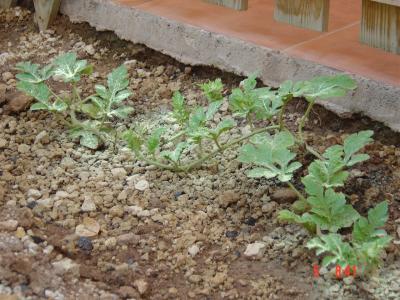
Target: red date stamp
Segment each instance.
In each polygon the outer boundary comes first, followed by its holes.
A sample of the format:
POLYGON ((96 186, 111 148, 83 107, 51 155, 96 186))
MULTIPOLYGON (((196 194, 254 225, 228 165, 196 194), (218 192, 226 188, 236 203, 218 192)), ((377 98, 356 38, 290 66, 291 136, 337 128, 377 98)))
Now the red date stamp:
MULTIPOLYGON (((337 265, 335 274, 337 279, 344 279, 342 278, 353 276, 351 277, 356 277, 357 273, 357 266, 351 266, 347 265, 347 266, 343 268, 339 265, 337 265)), ((319 265, 313 265, 313 274, 314 278, 319 278, 320 276, 320 269, 319 265)))

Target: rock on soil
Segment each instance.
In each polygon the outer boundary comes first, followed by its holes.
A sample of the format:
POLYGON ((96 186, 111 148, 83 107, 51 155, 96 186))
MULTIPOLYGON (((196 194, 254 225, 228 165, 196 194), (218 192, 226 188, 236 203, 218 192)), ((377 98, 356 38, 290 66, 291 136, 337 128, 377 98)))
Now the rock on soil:
POLYGON ((78 225, 75 230, 76 235, 77 235, 81 237, 92 237, 97 236, 100 230, 100 226, 98 222, 92 218, 86 217, 83 219, 83 223, 78 225))
POLYGON ((90 196, 85 196, 84 201, 81 207, 81 211, 84 212, 92 212, 97 210, 96 206, 94 202, 90 196))
POLYGON ((250 257, 256 257, 260 258, 262 254, 263 254, 265 250, 266 244, 261 242, 254 242, 256 243, 248 244, 246 249, 244 253, 245 256, 250 257))
POLYGON ((18 226, 18 221, 16 220, 14 220, 10 219, 12 220, 2 221, 0 223, 0 231, 14 231, 16 230, 18 226))
POLYGON ((271 199, 281 204, 286 203, 292 203, 296 201, 298 197, 297 195, 292 189, 288 188, 283 188, 276 191, 271 195, 271 199))
POLYGON ((4 106, 4 112, 7 114, 13 114, 22 112, 28 109, 31 103, 33 102, 33 98, 21 92, 17 91, 5 96, 6 97, 6 103, 4 106))
POLYGON ((144 191, 149 188, 149 184, 147 180, 142 180, 138 181, 135 185, 135 189, 136 189, 140 191, 144 191))
POLYGON ((138 290, 141 295, 145 294, 147 292, 148 288, 148 284, 145 280, 141 279, 137 279, 139 280, 135 280, 134 283, 135 286, 138 290))
POLYGON ((223 193, 219 198, 219 202, 220 206, 225 208, 231 205, 236 203, 240 200, 240 196, 237 192, 230 190, 224 192, 223 193))
POLYGON ((62 260, 51 263, 54 268, 56 274, 61 275, 70 274, 74 276, 75 278, 79 277, 80 273, 80 268, 79 264, 73 262, 71 259, 67 258, 63 258, 62 260))

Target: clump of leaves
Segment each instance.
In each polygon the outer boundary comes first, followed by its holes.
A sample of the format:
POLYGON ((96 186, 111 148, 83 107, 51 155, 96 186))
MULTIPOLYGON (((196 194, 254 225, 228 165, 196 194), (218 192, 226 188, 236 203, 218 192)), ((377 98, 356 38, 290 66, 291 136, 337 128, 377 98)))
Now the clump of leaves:
POLYGON ((229 148, 237 147, 251 138, 257 135, 249 144, 243 148, 243 160, 245 151, 250 152, 247 156, 246 162, 259 166, 251 172, 251 176, 277 176, 284 181, 290 180, 293 174, 300 166, 298 162, 290 162, 296 156, 288 149, 302 140, 288 132, 277 135, 276 139, 268 134, 260 145, 253 144, 254 139, 261 139, 260 134, 265 133, 271 133, 284 128, 282 115, 284 114, 287 103, 295 97, 305 97, 310 99, 310 109, 314 104, 317 98, 325 99, 331 96, 337 96, 355 88, 355 82, 347 76, 321 77, 312 80, 295 83, 288 81, 284 83, 276 90, 263 87, 258 89, 256 75, 251 75, 240 83, 239 87, 232 90, 231 94, 224 98, 224 87, 220 79, 201 84, 200 88, 208 102, 207 107, 189 107, 185 102, 185 97, 179 92, 175 92, 172 99, 172 117, 179 126, 180 130, 173 136, 163 136, 165 129, 157 140, 152 133, 144 135, 134 130, 125 133, 125 139, 131 147, 135 139, 135 145, 132 149, 137 157, 159 167, 175 171, 188 171, 201 165, 229 148), (237 127, 238 122, 244 119, 250 126, 251 132, 233 140, 229 140, 229 135, 224 135, 237 127), (218 122, 214 122, 214 117, 226 100, 232 115, 223 119, 218 122), (260 162, 260 157, 253 161, 250 157, 257 152, 261 153, 269 150, 271 158, 267 158, 265 153, 263 159, 269 159, 268 163, 260 162), (153 139, 155 147, 152 151, 145 147, 146 139, 153 139), (268 121, 270 126, 257 128, 254 121, 268 121), (163 145, 169 145, 172 143, 175 147, 166 149, 163 145), (275 119, 279 120, 279 124, 275 124, 275 119), (181 158, 185 153, 186 159, 181 158), (269 139, 274 142, 268 144, 269 139), (161 155, 156 155, 159 151, 161 155))
POLYGON ((310 249, 316 249, 317 256, 322 254, 326 255, 322 261, 322 266, 339 265, 343 267, 348 266, 356 266, 362 270, 361 274, 367 274, 375 270, 381 262, 381 255, 384 250, 389 244, 391 239, 382 228, 385 224, 388 218, 388 203, 384 201, 368 211, 368 217, 359 217, 353 227, 352 236, 349 241, 345 241, 343 237, 339 234, 333 233, 316 237, 309 241, 306 246, 310 249))
POLYGON ((292 134, 287 131, 283 131, 274 135, 273 137, 269 136, 256 136, 250 140, 250 142, 241 148, 238 160, 243 163, 257 165, 258 167, 254 168, 247 172, 247 177, 257 178, 264 177, 269 179, 275 177, 276 177, 282 182, 286 182, 292 179, 294 172, 302 166, 299 162, 292 162, 296 155, 287 148, 294 146, 295 140, 292 134))
POLYGON ((353 222, 359 218, 358 214, 351 205, 346 204, 345 194, 335 192, 333 188, 344 186, 345 181, 348 177, 348 173, 345 169, 370 158, 367 154, 357 154, 364 146, 371 142, 372 131, 363 131, 351 135, 345 139, 344 145, 336 145, 328 148, 324 153, 321 159, 314 160, 308 168, 308 175, 301 179, 308 197, 295 204, 295 210, 300 207, 305 208, 309 208, 306 213, 300 216, 288 210, 284 210, 280 212, 279 217, 282 220, 302 224, 311 231, 326 230, 330 232, 337 232, 339 229, 352 226, 353 222))
POLYGON ((206 83, 200 84, 200 87, 208 101, 210 102, 214 102, 223 100, 224 97, 223 94, 224 87, 221 79, 219 78, 214 81, 210 81, 206 83))
POLYGON ((273 91, 269 88, 256 88, 257 84, 256 75, 254 74, 242 81, 239 87, 234 89, 229 97, 229 102, 230 108, 234 115, 239 117, 246 118, 250 126, 254 127, 253 120, 271 120, 273 116, 277 115, 283 105, 283 98, 287 96, 287 93, 282 93, 282 90, 286 88, 285 86, 281 87, 278 91, 273 91))
POLYGON ((388 206, 386 201, 369 210, 367 218, 361 216, 350 204, 346 204, 345 195, 333 189, 343 187, 349 174, 346 169, 370 158, 367 154, 357 153, 372 141, 373 131, 362 131, 347 137, 342 145, 337 145, 330 147, 323 153, 322 158, 312 162, 308 168, 308 175, 302 179, 307 197, 298 201, 293 208, 304 213, 299 215, 289 210, 282 210, 279 214, 279 219, 285 221, 302 225, 312 233, 319 234, 307 243, 307 248, 316 249, 317 255, 325 254, 322 265, 356 266, 362 269, 362 275, 373 271, 379 266, 381 254, 388 245, 391 239, 382 228, 386 223, 388 216, 388 206), (350 227, 353 226, 352 237, 348 240, 338 233, 341 229, 350 227))
POLYGON ((231 141, 221 145, 221 139, 224 133, 228 132, 236 126, 236 122, 231 118, 225 118, 218 122, 213 121, 215 115, 220 108, 224 100, 222 93, 223 87, 220 80, 201 85, 204 95, 209 101, 208 106, 204 107, 187 107, 184 96, 179 92, 175 92, 172 99, 172 104, 173 110, 171 115, 174 120, 179 126, 180 130, 173 136, 165 136, 167 129, 162 127, 156 129, 147 135, 139 130, 129 130, 124 133, 124 138, 129 146, 138 158, 161 168, 176 171, 189 171, 220 152, 223 152, 226 147, 231 147, 230 143, 239 143, 236 141, 231 141), (204 151, 204 144, 209 144, 214 145, 214 149, 208 152, 204 151), (163 145, 173 143, 173 148, 166 149, 163 145), (182 155, 188 151, 186 159, 182 160, 182 155), (197 160, 192 158, 197 156, 197 160))
POLYGON ((95 85, 95 94, 82 98, 81 93, 78 87, 79 82, 83 76, 92 74, 93 66, 89 65, 86 60, 77 60, 76 53, 66 53, 54 59, 52 63, 41 68, 39 65, 28 62, 23 62, 16 65, 16 69, 21 72, 16 76, 19 81, 16 87, 21 91, 35 98, 36 102, 31 107, 31 111, 41 110, 48 111, 59 115, 61 120, 68 126, 71 138, 78 138, 83 146, 93 149, 97 149, 99 144, 109 139, 112 129, 109 122, 116 118, 126 118, 134 109, 125 105, 122 102, 131 95, 127 88, 129 84, 127 69, 123 66, 116 69, 109 74, 107 80, 107 86, 99 85, 95 85), (46 82, 52 78, 61 81, 68 85, 70 92, 66 95, 57 95, 46 82))

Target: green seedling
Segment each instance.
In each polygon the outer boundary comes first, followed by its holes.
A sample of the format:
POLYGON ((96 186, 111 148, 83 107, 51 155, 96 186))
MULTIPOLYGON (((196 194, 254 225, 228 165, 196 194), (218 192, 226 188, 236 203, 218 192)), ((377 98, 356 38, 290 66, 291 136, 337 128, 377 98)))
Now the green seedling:
POLYGON ((78 85, 83 76, 92 74, 93 66, 87 64, 87 60, 77 60, 76 53, 66 53, 54 59, 52 63, 41 68, 39 65, 26 62, 17 64, 16 68, 20 73, 16 76, 18 80, 17 88, 21 91, 35 98, 36 102, 31 107, 32 111, 44 110, 56 114, 63 123, 68 127, 71 138, 75 139, 79 139, 82 145, 91 149, 97 149, 101 143, 110 140, 112 129, 109 123, 115 118, 126 118, 134 109, 125 105, 123 103, 131 94, 127 89, 129 83, 127 69, 123 66, 116 69, 108 75, 107 86, 99 85, 94 86, 96 93, 83 99, 79 90, 78 85), (46 82, 52 78, 64 82, 69 88, 69 93, 67 95, 57 95, 46 82))

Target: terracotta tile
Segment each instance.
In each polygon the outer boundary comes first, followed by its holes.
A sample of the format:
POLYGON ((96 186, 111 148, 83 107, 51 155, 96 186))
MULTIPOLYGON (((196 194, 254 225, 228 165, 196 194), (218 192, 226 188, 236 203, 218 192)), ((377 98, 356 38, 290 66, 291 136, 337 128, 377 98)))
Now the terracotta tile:
POLYGON ((372 48, 362 44, 358 41, 360 30, 359 23, 346 29, 319 38, 294 47, 286 50, 288 54, 296 56, 341 70, 360 75, 380 81, 384 81, 396 85, 400 85, 400 55, 388 53, 380 49, 372 48))
POLYGON ((400 85, 400 57, 377 49, 370 48, 359 43, 359 22, 361 15, 361 0, 350 1, 346 0, 331 0, 329 30, 326 34, 303 29, 273 21, 274 0, 249 0, 249 9, 245 11, 237 11, 214 5, 198 0, 114 0, 125 5, 131 5, 154 14, 178 21, 187 23, 214 32, 225 34, 243 40, 273 49, 284 51, 295 56, 320 63, 337 69, 383 81, 393 84, 400 85))
MULTIPOLYGON (((179 0, 154 0, 142 3, 136 6, 142 9, 164 17, 187 23, 215 32, 226 34, 232 36, 271 48, 283 49, 320 35, 320 33, 302 29, 273 21, 273 0, 256 0, 250 1, 249 10, 245 11, 237 11, 214 5, 198 0, 185 1, 179 0)), ((131 2, 126 0, 122 2, 125 4, 131 2)))

